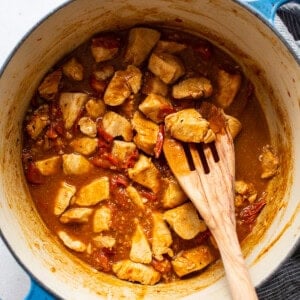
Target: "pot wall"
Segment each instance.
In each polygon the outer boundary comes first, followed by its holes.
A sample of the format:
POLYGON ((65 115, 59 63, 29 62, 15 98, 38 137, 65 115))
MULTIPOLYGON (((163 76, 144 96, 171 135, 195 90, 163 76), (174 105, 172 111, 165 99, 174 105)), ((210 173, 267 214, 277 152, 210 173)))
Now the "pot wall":
POLYGON ((0 78, 0 99, 1 103, 0 134, 0 226, 3 235, 15 255, 28 270, 54 293, 64 298, 73 299, 99 299, 99 295, 112 299, 165 298, 194 297, 197 292, 208 299, 229 298, 220 263, 213 266, 209 272, 192 279, 180 283, 148 287, 124 282, 107 275, 96 272, 69 254, 49 232, 38 215, 28 192, 22 171, 21 160, 21 133, 22 120, 32 94, 45 73, 58 59, 81 43, 94 33, 103 30, 123 28, 137 24, 152 22, 185 29, 192 32, 200 32, 220 47, 226 48, 242 65, 245 71, 255 84, 257 94, 266 114, 275 146, 280 152, 282 165, 281 174, 269 188, 273 196, 268 209, 264 211, 261 217, 272 223, 267 230, 265 224, 258 225, 253 235, 249 237, 243 246, 254 284, 259 284, 275 269, 293 247, 300 234, 299 200, 300 191, 297 191, 295 182, 300 181, 299 164, 296 160, 300 153, 300 85, 299 66, 291 54, 270 28, 241 5, 233 1, 224 0, 206 1, 146 1, 122 0, 118 1, 78 0, 66 5, 44 20, 21 44, 9 61, 0 78))

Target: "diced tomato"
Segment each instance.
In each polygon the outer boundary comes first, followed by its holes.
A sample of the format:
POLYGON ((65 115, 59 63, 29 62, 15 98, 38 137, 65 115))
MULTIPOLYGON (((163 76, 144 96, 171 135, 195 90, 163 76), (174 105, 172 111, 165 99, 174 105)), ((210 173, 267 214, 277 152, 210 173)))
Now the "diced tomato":
POLYGON ((91 262, 92 266, 98 270, 102 271, 107 272, 111 271, 112 267, 112 264, 108 256, 109 256, 107 252, 106 254, 103 250, 104 249, 100 249, 95 251, 91 254, 91 262))
POLYGON ((262 209, 266 204, 265 196, 264 196, 259 200, 250 204, 241 210, 239 214, 239 217, 244 224, 253 224, 256 219, 258 215, 262 209))
POLYGON ((98 95, 102 95, 104 92, 106 88, 107 84, 107 82, 103 80, 98 80, 93 76, 91 76, 90 79, 89 83, 92 88, 97 94, 98 95))
POLYGON ((198 54, 199 54, 202 59, 207 60, 211 59, 211 58, 213 54, 213 48, 211 44, 207 42, 202 42, 193 46, 193 50, 198 54))
POLYGON ((139 155, 139 152, 136 148, 135 151, 133 151, 131 155, 130 154, 124 162, 123 162, 121 167, 124 169, 135 167, 134 166, 137 160, 139 155))
POLYGON ((174 109, 172 106, 163 106, 165 107, 161 107, 161 108, 158 115, 160 119, 161 117, 163 120, 166 116, 176 111, 174 109))
POLYGON ((160 125, 159 128, 159 130, 157 138, 156 144, 154 148, 154 150, 155 158, 159 158, 160 155, 162 151, 164 139, 164 125, 160 125))
POLYGON ((165 274, 171 271, 171 264, 169 260, 168 259, 164 259, 161 261, 159 261, 155 259, 153 259, 151 263, 154 269, 162 274, 165 274))
POLYGON ((121 47, 120 46, 120 38, 116 36, 112 35, 102 35, 104 36, 99 36, 92 39, 92 46, 97 47, 102 47, 108 49, 112 49, 121 47))
POLYGON ((46 132, 46 136, 51 139, 55 139, 59 136, 58 135, 52 123, 51 123, 49 128, 48 128, 46 132))
POLYGON ((106 156, 102 154, 103 155, 97 155, 91 158, 90 161, 91 163, 97 167, 105 169, 115 169, 117 168, 115 164, 113 164, 111 160, 109 160, 106 156))
POLYGON ((113 136, 112 136, 104 130, 101 124, 98 124, 97 128, 98 136, 102 138, 106 141, 110 143, 113 141, 113 136))
POLYGON ((26 173, 26 177, 28 181, 29 182, 33 184, 43 184, 44 182, 44 178, 42 174, 40 172, 36 166, 34 162, 30 162, 27 167, 26 173))
POLYGON ((155 201, 157 200, 157 196, 154 192, 150 191, 147 191, 142 189, 142 190, 139 191, 141 195, 151 201, 155 201))
POLYGON ((111 189, 113 189, 119 186, 127 187, 129 185, 129 181, 127 177, 126 176, 121 174, 116 174, 118 175, 114 175, 111 177, 110 184, 111 189))

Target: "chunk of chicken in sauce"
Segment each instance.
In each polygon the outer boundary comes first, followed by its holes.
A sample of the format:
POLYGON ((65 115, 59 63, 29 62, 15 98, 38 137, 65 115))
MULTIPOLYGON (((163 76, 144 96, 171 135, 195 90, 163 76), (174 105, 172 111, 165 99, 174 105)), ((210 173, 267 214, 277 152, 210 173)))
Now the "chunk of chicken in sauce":
POLYGON ((42 132, 45 128, 46 126, 50 124, 49 113, 49 106, 47 105, 43 105, 34 111, 27 123, 26 127, 26 131, 33 140, 37 139, 38 137, 42 132))
POLYGON ((276 175, 277 175, 279 167, 279 160, 278 156, 274 154, 270 146, 268 145, 263 148, 262 153, 259 158, 259 159, 261 163, 262 171, 261 178, 266 179, 270 178, 276 175))
POLYGON ((45 176, 49 176, 58 173, 61 166, 61 163, 62 161, 60 156, 54 156, 49 158, 41 160, 35 162, 35 164, 40 173, 45 176))
POLYGON ((83 80, 83 75, 84 69, 82 65, 82 64, 79 63, 77 59, 73 57, 64 64, 62 70, 64 75, 71 79, 76 81, 80 81, 83 80))
POLYGON ((58 216, 62 214, 70 204, 71 200, 73 196, 76 192, 76 187, 67 183, 67 182, 64 181, 60 183, 59 186, 57 194, 54 199, 54 215, 58 216))
POLYGON ((59 90, 59 86, 62 78, 62 72, 61 70, 57 70, 49 74, 45 77, 40 85, 39 84, 38 91, 40 96, 45 99, 50 101, 54 100, 59 90))

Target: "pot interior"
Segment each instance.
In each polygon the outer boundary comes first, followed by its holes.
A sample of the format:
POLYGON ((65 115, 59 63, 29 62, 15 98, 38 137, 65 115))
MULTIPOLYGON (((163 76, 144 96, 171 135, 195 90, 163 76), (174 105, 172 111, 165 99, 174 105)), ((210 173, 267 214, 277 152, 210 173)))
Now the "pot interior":
POLYGON ((121 281, 111 276, 96 272, 67 252, 44 225, 35 208, 28 191, 23 173, 21 161, 21 137, 22 121, 33 93, 46 71, 57 61, 96 32, 126 28, 138 24, 152 23, 179 29, 202 35, 213 43, 229 52, 242 66, 245 72, 255 85, 256 93, 267 118, 272 138, 273 146, 279 154, 281 164, 280 175, 273 179, 268 191, 270 195, 267 207, 260 216, 256 227, 243 243, 243 249, 255 285, 259 284, 278 266, 295 244, 300 234, 299 200, 300 192, 296 190, 296 183, 300 178, 300 165, 296 163, 300 150, 300 85, 299 66, 293 56, 272 30, 240 4, 233 1, 137 1, 131 0, 115 1, 80 0, 67 4, 51 14, 30 33, 19 46, 10 59, 0 78, 0 92, 1 110, 0 133, 1 146, 0 223, 2 234, 15 255, 31 274, 60 297, 74 299, 101 298, 122 299, 186 297, 191 299, 196 292, 210 299, 229 297, 220 261, 206 272, 196 277, 175 283, 144 286, 121 281))

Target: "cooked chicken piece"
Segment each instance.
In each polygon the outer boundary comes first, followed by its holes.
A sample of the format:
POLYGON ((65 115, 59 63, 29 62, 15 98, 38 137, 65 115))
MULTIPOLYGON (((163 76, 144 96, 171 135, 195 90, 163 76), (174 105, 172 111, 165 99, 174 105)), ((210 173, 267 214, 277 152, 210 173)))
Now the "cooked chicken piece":
POLYGON ((36 161, 35 164, 37 168, 40 172, 42 175, 47 176, 52 175, 58 172, 61 166, 61 157, 59 156, 54 156, 47 159, 36 161))
POLYGON ((188 199, 186 195, 183 191, 178 183, 175 178, 170 179, 168 178, 163 178, 163 192, 161 201, 164 208, 173 208, 178 206, 182 204, 188 200, 186 199, 188 199))
POLYGON ((184 44, 179 43, 174 41, 160 40, 159 40, 156 45, 154 52, 159 53, 163 52, 166 53, 175 54, 179 53, 185 49, 186 49, 187 46, 184 44))
POLYGON ((144 77, 144 81, 142 89, 142 93, 147 95, 151 94, 155 94, 163 96, 166 96, 168 92, 168 87, 160 78, 156 76, 150 75, 149 71, 148 74, 144 77))
POLYGON ((60 222, 66 224, 74 223, 78 223, 82 224, 83 223, 87 223, 89 220, 89 218, 93 211, 93 209, 89 208, 70 208, 62 214, 60 218, 60 222))
POLYGON ((110 111, 104 114, 102 121, 103 129, 109 134, 113 137, 117 137, 119 136, 123 137, 124 140, 128 142, 132 140, 133 133, 131 124, 130 123, 126 118, 112 111, 110 111))
POLYGON ((167 225, 163 219, 163 214, 158 212, 154 212, 156 213, 152 213, 153 221, 152 242, 152 249, 154 258, 158 260, 158 261, 162 261, 163 259, 163 254, 168 254, 171 258, 174 254, 171 248, 169 248, 172 243, 173 242, 171 233, 167 225))
POLYGON ((257 192, 252 183, 246 183, 245 181, 239 180, 237 181, 235 181, 235 206, 238 207, 243 205, 244 201, 248 200, 251 204, 252 203, 256 200, 257 196, 257 192))
POLYGON ((123 280, 127 280, 133 282, 138 282, 145 285, 153 285, 157 283, 160 279, 161 276, 159 272, 158 272, 151 266, 133 262, 128 259, 124 260, 122 260, 117 262, 113 264, 112 268, 117 277, 123 280))
POLYGON ((90 171, 93 167, 91 163, 85 158, 82 155, 78 154, 65 154, 62 156, 63 160, 63 170, 66 175, 81 175, 86 173, 90 171))
POLYGON ((277 175, 279 167, 279 160, 278 156, 273 153, 271 148, 270 145, 268 145, 263 147, 262 153, 259 157, 260 163, 261 161, 262 171, 261 178, 266 179, 270 178, 276 175, 277 175))
POLYGON ((149 264, 152 260, 152 254, 149 243, 143 231, 142 227, 138 224, 137 223, 136 229, 132 237, 131 245, 131 249, 129 255, 130 260, 134 262, 139 263, 149 264))
POLYGON ((83 106, 87 100, 88 99, 88 95, 84 93, 61 93, 59 101, 60 107, 62 112, 66 130, 67 129, 70 129, 73 125, 79 114, 83 106))
POLYGON ((133 117, 132 122, 133 129, 137 132, 133 139, 138 148, 142 150, 146 153, 150 155, 154 155, 154 149, 157 142, 158 135, 159 131, 159 125, 156 124, 143 116, 143 114, 138 111, 136 111, 133 117))
POLYGON ((164 121, 165 115, 173 111, 173 107, 170 101, 166 98, 160 95, 156 94, 149 94, 139 106, 139 109, 150 119, 156 123, 160 123, 164 121))
POLYGON ((121 163, 123 163, 127 161, 135 153, 136 149, 136 145, 132 142, 128 142, 116 140, 114 140, 113 143, 111 152, 114 157, 121 163))
POLYGON ((114 72, 114 67, 111 65, 108 65, 104 66, 100 69, 98 69, 94 71, 93 72, 94 77, 98 80, 106 80, 111 77, 113 76, 114 72))
POLYGON ((110 195, 109 182, 109 178, 105 176, 99 178, 94 180, 87 185, 83 186, 74 197, 74 203, 80 206, 92 206, 97 204, 101 201, 108 199, 109 199, 110 195))
POLYGON ((172 96, 176 99, 193 99, 206 98, 212 95, 213 89, 211 82, 211 81, 204 77, 192 77, 194 78, 189 78, 181 81, 177 84, 172 87, 172 96))
POLYGON ((241 83, 241 75, 237 73, 238 74, 231 74, 223 70, 219 70, 217 77, 218 89, 217 88, 216 98, 217 104, 223 108, 226 108, 230 106, 236 95, 239 90, 241 83))
POLYGON ((43 98, 47 100, 54 100, 55 97, 58 92, 59 88, 59 86, 62 76, 62 72, 61 70, 57 70, 49 74, 44 78, 42 82, 39 86, 38 89, 39 95, 43 98))
POLYGON ((37 139, 37 138, 42 132, 45 127, 50 124, 49 115, 49 106, 47 105, 42 105, 36 110, 34 112, 30 117, 29 121, 27 122, 26 129, 27 133, 29 134, 32 139, 37 139))
POLYGON ((171 54, 163 53, 158 54, 156 53, 152 53, 150 57, 148 65, 148 69, 154 74, 160 78, 163 82, 167 84, 171 84, 173 83, 178 79, 185 74, 185 70, 183 65, 179 58, 176 57, 171 54))
POLYGON ((182 205, 172 209, 168 210, 164 213, 164 218, 172 228, 180 237, 184 239, 189 240, 195 237, 198 233, 206 231, 207 227, 204 221, 199 218, 197 211, 192 203, 189 202, 182 205))
POLYGON ((144 204, 146 201, 146 199, 142 197, 139 193, 136 188, 135 189, 132 185, 128 185, 130 186, 126 187, 126 191, 130 199, 135 205, 141 209, 145 209, 145 205, 144 204))
POLYGON ((238 135, 242 128, 242 125, 238 119, 234 117, 227 115, 225 115, 226 122, 230 133, 233 139, 238 135))
POLYGON ((63 65, 62 69, 64 74, 65 75, 69 78, 75 80, 75 81, 79 81, 83 80, 83 73, 84 69, 82 65, 78 62, 76 58, 73 57, 63 65))
POLYGON ((101 117, 105 114, 106 108, 106 107, 105 103, 101 100, 93 98, 92 98, 88 100, 85 105, 85 108, 87 112, 91 118, 96 119, 99 117, 101 117))
POLYGON ((95 212, 93 220, 93 231, 96 233, 98 233, 109 229, 111 225, 112 216, 112 212, 110 208, 106 206, 101 206, 103 207, 98 208, 95 212))
POLYGON ((66 209, 70 204, 72 198, 76 191, 76 187, 65 182, 61 182, 56 196, 54 200, 54 214, 57 216, 61 215, 66 209))
POLYGON ((69 235, 69 234, 64 231, 58 231, 58 235, 61 240, 62 240, 66 247, 70 248, 70 249, 75 251, 78 252, 83 252, 85 251, 87 247, 86 246, 82 241, 75 239, 69 235))
POLYGON ((125 62, 138 66, 142 64, 148 56, 153 48, 156 44, 160 37, 160 32, 156 30, 148 28, 139 27, 137 28, 132 28, 129 33, 128 41, 128 45, 125 54, 125 62))
POLYGON ((105 61, 112 59, 117 55, 119 50, 120 44, 119 38, 114 36, 99 36, 92 39, 91 50, 91 52, 94 58, 97 63, 105 61))
POLYGON ((170 133, 172 137, 184 142, 192 142, 197 143, 202 142, 207 143, 211 142, 215 140, 215 136, 214 132, 210 129, 208 121, 202 117, 200 113, 196 109, 191 108, 187 109, 183 109, 175 113, 169 114, 165 119, 165 126, 166 130, 170 133))
POLYGON ((97 127, 96 122, 91 119, 92 118, 87 117, 83 117, 79 119, 78 124, 81 132, 86 135, 90 137, 96 137, 97 133, 97 127))
POLYGON ((132 65, 129 65, 126 70, 122 70, 116 71, 114 75, 110 81, 106 89, 104 96, 104 100, 105 104, 112 106, 117 106, 123 103, 132 93, 137 94, 141 87, 142 81, 142 74, 140 70, 136 67, 132 65))
POLYGON ((180 277, 184 276, 193 272, 198 271, 204 268, 214 261, 215 259, 213 255, 210 251, 209 247, 202 245, 195 248, 183 251, 178 254, 171 262, 174 270, 176 274, 180 277))
POLYGON ((93 238, 93 243, 97 246, 95 247, 102 248, 106 248, 110 249, 114 247, 116 243, 116 239, 114 237, 107 235, 103 235, 101 234, 93 238))
POLYGON ((159 191, 161 183, 160 180, 160 173, 153 163, 152 164, 151 158, 149 158, 142 154, 140 154, 139 157, 138 161, 136 163, 133 168, 129 168, 128 171, 128 176, 134 181, 148 188, 154 192, 155 193, 159 191))
POLYGON ((98 139, 96 138, 83 137, 81 138, 77 138, 70 142, 70 146, 78 153, 85 155, 89 155, 95 152, 97 148, 98 144, 98 139))

